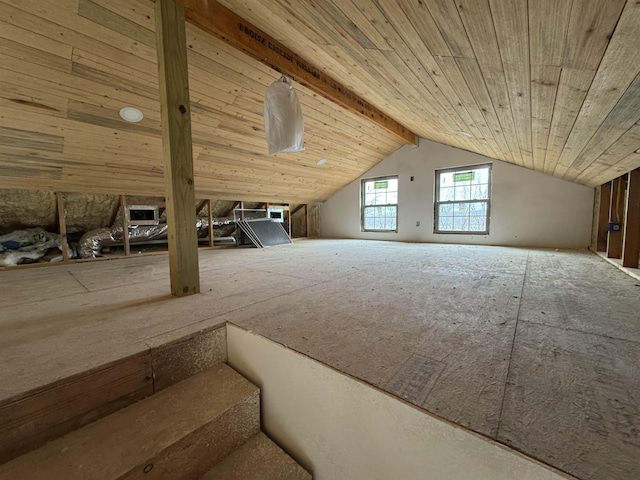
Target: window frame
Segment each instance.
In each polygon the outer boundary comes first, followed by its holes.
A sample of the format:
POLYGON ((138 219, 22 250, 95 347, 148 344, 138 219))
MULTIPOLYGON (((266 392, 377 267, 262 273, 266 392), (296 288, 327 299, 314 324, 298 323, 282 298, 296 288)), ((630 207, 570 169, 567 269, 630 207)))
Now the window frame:
POLYGON ((491 200, 492 196, 492 163, 482 163, 484 164, 469 165, 465 166, 440 169, 435 170, 434 208, 434 234, 474 235, 489 235, 490 231, 491 200), (489 171, 488 180, 488 195, 486 200, 443 201, 439 201, 440 187, 440 174, 450 172, 463 173, 466 171, 471 170, 488 167, 489 171), (452 231, 439 229, 439 205, 446 204, 478 203, 483 202, 487 204, 486 215, 486 229, 483 231, 452 231))
POLYGON ((388 176, 374 177, 361 179, 360 192, 360 222, 361 232, 391 233, 398 233, 398 213, 399 197, 397 203, 393 204, 373 205, 366 205, 365 200, 365 183, 373 181, 396 180, 398 181, 398 196, 399 194, 399 175, 386 175, 388 176), (365 209, 369 207, 396 207, 396 229, 365 229, 365 209))

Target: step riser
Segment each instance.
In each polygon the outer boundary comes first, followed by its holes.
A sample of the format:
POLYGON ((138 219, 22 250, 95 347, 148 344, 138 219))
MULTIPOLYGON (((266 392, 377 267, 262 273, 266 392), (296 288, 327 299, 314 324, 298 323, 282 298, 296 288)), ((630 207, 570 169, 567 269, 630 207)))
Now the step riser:
POLYGON ((226 331, 224 327, 218 326, 166 343, 159 339, 151 349, 33 390, 0 402, 0 464, 5 463, 52 440, 108 415, 217 364, 226 361, 226 331))
POLYGON ((199 477, 260 431, 260 390, 223 363, 189 378, 148 398, 84 427, 0 466, 0 480, 99 480, 160 479, 191 480, 199 477))
POLYGON ((242 446, 204 475, 199 480, 312 480, 311 475, 263 433, 260 433, 250 439, 242 446))
POLYGON ((24 397, 0 406, 0 465, 42 445, 48 441, 70 432, 153 394, 153 382, 150 356, 148 352, 144 352, 92 371, 83 373, 29 393, 24 397))
POLYGON ((230 409, 214 421, 204 426, 171 446, 155 457, 150 459, 129 472, 120 478, 124 480, 192 480, 200 477, 247 441, 252 436, 260 432, 259 411, 259 395, 255 395, 240 403, 230 409))

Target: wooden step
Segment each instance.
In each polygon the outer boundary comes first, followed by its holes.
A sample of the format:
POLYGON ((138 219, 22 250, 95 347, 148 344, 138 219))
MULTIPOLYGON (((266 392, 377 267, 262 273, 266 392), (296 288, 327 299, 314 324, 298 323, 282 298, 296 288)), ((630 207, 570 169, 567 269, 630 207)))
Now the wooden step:
POLYGON ((0 466, 0 480, 14 480, 18 479, 41 480, 61 479, 68 480, 104 480, 132 478, 186 480, 200 477, 259 431, 259 389, 253 385, 225 364, 219 364, 206 371, 175 384, 150 397, 127 407, 0 466))
POLYGON ((246 443, 203 476, 200 480, 311 480, 313 477, 262 432, 249 439, 246 443))
POLYGON ((131 348, 130 355, 115 359, 98 354, 88 360, 86 351, 92 349, 85 344, 76 355, 75 351, 64 351, 64 362, 59 358, 54 361, 42 363, 39 351, 25 350, 23 368, 27 369, 35 361, 38 368, 29 368, 28 379, 14 377, 2 385, 3 392, 11 392, 0 399, 0 464, 4 463, 97 420, 226 360, 226 328, 222 325, 217 325, 181 336, 175 331, 148 339, 144 343, 144 348, 128 345, 117 352, 124 354, 131 348))

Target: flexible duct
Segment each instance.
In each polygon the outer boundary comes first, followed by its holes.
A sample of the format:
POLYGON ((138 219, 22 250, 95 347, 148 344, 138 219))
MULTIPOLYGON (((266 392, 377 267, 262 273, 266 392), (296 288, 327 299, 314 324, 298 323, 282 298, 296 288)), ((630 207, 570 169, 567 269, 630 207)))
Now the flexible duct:
MULTIPOLYGON (((123 225, 115 225, 110 228, 103 228, 92 230, 84 234, 81 238, 78 245, 78 251, 81 258, 95 258, 101 256, 101 251, 103 247, 124 242, 123 225)), ((141 243, 152 240, 166 239, 168 235, 168 229, 167 224, 157 224, 159 225, 129 227, 128 234, 130 243, 141 243)), ((234 218, 229 217, 213 218, 213 227, 220 227, 235 224, 234 218)), ((208 229, 208 219, 203 219, 199 218, 196 222, 196 228, 199 233, 208 229)))

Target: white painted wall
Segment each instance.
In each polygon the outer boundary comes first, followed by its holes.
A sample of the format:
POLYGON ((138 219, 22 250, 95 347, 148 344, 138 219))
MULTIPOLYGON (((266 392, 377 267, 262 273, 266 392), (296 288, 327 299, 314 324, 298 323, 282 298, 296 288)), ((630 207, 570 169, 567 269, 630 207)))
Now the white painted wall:
POLYGON ((420 138, 419 148, 403 146, 360 178, 399 175, 398 233, 360 232, 360 179, 353 182, 321 205, 321 236, 328 238, 350 238, 423 242, 477 244, 563 248, 586 248, 590 242, 593 205, 593 189, 480 155, 420 138), (489 235, 434 234, 434 200, 435 170, 492 162, 492 188, 490 230, 489 235))
POLYGON ((262 429, 313 474, 314 480, 514 480, 560 480, 566 477, 509 449, 434 417, 365 384, 271 341, 229 324, 227 330, 228 361, 231 366, 261 388, 262 429))

